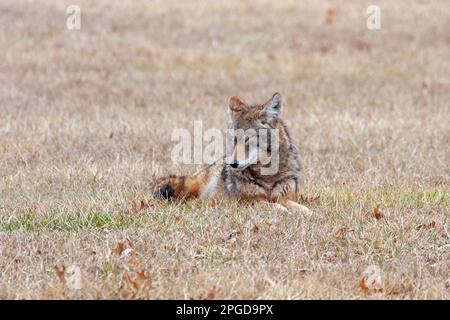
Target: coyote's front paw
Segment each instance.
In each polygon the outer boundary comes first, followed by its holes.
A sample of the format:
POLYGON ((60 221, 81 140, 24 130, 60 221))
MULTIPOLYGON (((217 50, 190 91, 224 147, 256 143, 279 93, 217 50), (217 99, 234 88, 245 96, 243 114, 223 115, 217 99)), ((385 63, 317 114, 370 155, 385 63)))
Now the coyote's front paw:
POLYGON ((281 213, 288 214, 292 213, 286 208, 286 207, 279 203, 272 203, 272 207, 277 211, 281 213))
POLYGON ((283 202, 283 199, 291 199, 295 190, 296 181, 292 179, 288 179, 288 180, 280 182, 277 184, 275 186, 272 190, 270 194, 270 201, 273 202, 283 202))
POLYGON ((312 215, 312 211, 308 208, 305 206, 293 201, 287 201, 287 202, 283 204, 292 212, 295 212, 308 215, 312 215))
POLYGON ((261 202, 257 202, 255 205, 261 209, 266 210, 273 210, 273 211, 285 214, 289 214, 291 213, 286 207, 279 203, 268 202, 264 201, 259 201, 261 202))

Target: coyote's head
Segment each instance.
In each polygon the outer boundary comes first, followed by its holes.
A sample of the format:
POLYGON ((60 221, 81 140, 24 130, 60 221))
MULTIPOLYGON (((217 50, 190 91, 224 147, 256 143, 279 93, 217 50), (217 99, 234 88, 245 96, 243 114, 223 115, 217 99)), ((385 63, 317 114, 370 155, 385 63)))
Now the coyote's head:
POLYGON ((229 102, 229 107, 230 123, 227 138, 228 138, 227 149, 227 163, 234 169, 239 170, 243 170, 250 166, 267 166, 275 160, 278 160, 279 138, 279 130, 282 123, 279 117, 282 110, 282 99, 280 93, 275 93, 267 102, 257 105, 247 105, 243 100, 238 97, 232 97, 229 102))

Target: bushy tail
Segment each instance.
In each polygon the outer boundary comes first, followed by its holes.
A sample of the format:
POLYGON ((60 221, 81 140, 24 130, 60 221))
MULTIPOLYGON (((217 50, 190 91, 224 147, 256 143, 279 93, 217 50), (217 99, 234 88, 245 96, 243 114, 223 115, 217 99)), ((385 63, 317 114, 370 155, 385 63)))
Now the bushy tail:
POLYGON ((210 172, 209 167, 206 167, 196 174, 192 176, 180 176, 172 175, 158 179, 154 192, 154 196, 159 199, 178 200, 187 199, 191 199, 199 197, 202 189, 207 183, 210 177, 210 172))

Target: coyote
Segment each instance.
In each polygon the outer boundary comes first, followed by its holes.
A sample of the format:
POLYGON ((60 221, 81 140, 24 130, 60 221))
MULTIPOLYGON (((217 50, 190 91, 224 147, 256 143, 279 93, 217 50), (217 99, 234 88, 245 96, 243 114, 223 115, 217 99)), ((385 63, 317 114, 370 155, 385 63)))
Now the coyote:
POLYGON ((255 105, 248 105, 239 97, 230 97, 228 110, 230 121, 228 130, 246 130, 251 132, 243 139, 227 136, 226 162, 204 166, 197 174, 190 176, 178 176, 172 175, 158 179, 154 193, 156 198, 174 200, 199 198, 216 200, 226 198, 256 204, 268 205, 285 212, 309 212, 308 208, 295 202, 301 169, 297 147, 293 144, 287 128, 280 116, 282 111, 282 99, 280 93, 275 93, 266 103, 255 105), (264 174, 264 170, 267 166, 267 155, 271 161, 277 161, 277 170, 268 174, 264 174), (263 139, 264 132, 273 132, 277 132, 276 139, 269 138, 263 139), (266 157, 257 157, 262 154, 260 150, 266 148, 266 157), (272 157, 275 153, 278 157, 272 157))

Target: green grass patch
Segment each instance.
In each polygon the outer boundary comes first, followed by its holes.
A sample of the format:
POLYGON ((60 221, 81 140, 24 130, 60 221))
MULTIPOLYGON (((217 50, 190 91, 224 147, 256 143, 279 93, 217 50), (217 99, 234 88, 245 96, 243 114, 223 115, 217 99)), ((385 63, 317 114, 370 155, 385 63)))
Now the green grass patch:
POLYGON ((58 231, 64 231, 75 232, 83 230, 105 230, 109 229, 116 230, 122 230, 127 229, 137 224, 142 224, 146 222, 142 220, 149 220, 144 215, 134 216, 120 213, 98 212, 90 212, 86 214, 57 214, 51 217, 47 216, 37 216, 34 212, 28 211, 22 215, 14 217, 7 222, 0 225, 0 230, 10 232, 18 230, 23 231, 33 232, 45 230, 58 231))

